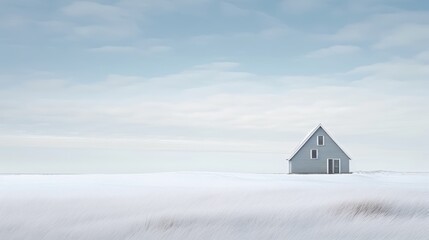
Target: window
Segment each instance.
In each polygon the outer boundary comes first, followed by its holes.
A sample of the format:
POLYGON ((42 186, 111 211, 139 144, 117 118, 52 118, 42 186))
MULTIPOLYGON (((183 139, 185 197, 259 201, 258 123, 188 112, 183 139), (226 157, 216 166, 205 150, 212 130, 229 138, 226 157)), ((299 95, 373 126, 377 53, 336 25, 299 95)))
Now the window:
POLYGON ((318 157, 318 150, 317 149, 313 149, 312 148, 311 152, 310 156, 311 154, 311 159, 317 159, 318 157))
POLYGON ((324 136, 318 136, 317 139, 317 145, 319 146, 323 146, 324 144, 324 136))

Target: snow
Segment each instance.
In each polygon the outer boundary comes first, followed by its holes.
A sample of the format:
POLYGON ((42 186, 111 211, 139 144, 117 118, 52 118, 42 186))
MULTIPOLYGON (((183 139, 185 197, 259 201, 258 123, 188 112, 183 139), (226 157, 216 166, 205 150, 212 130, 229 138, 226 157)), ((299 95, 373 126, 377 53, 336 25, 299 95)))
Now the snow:
POLYGON ((72 239, 101 239, 105 240, 122 239, 220 239, 224 240, 239 239, 379 239, 429 239, 429 173, 362 172, 346 175, 301 175, 182 172, 127 175, 0 175, 0 239, 45 239, 49 240, 72 239))

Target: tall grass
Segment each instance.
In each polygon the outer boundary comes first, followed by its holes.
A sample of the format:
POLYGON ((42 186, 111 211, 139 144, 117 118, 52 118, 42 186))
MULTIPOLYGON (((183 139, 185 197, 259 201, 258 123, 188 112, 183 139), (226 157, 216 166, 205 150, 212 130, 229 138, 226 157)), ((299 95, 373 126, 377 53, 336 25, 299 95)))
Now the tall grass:
POLYGON ((413 179, 406 174, 390 179, 382 175, 315 176, 207 174, 172 174, 121 176, 46 176, 20 177, 14 176, 0 177, 0 239, 44 239, 49 240, 72 239, 103 239, 107 240, 126 239, 196 239, 220 239, 224 240, 241 239, 416 239, 429 239, 429 189, 427 185, 428 176, 419 176, 413 179))

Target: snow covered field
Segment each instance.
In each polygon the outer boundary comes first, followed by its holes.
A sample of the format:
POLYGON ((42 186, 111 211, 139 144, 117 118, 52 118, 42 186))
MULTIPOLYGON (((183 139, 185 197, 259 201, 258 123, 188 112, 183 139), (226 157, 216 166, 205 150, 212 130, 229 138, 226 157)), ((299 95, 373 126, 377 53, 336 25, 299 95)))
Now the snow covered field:
POLYGON ((237 239, 249 240, 272 239, 418 239, 429 239, 429 174, 395 173, 378 172, 347 175, 291 175, 269 174, 203 173, 164 173, 133 175, 0 175, 0 239, 47 239, 51 240, 70 239, 76 240, 85 239, 91 240, 132 239, 146 240, 157 239, 220 239, 224 240, 237 239))

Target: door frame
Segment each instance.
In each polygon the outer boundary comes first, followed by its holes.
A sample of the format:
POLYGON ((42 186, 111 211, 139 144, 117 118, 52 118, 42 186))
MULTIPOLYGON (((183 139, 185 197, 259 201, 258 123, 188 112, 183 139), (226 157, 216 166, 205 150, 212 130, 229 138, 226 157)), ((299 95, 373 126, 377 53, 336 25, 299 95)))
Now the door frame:
POLYGON ((334 173, 334 169, 333 170, 333 173, 331 174, 341 174, 341 160, 340 158, 327 158, 327 172, 325 173, 330 174, 329 171, 329 161, 330 159, 333 160, 332 164, 333 169, 334 168, 334 163, 335 160, 338 160, 339 162, 339 173, 334 173))

